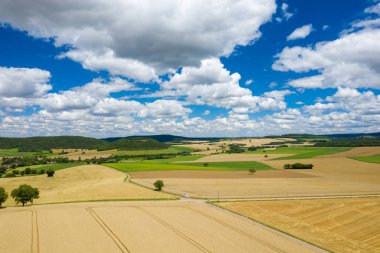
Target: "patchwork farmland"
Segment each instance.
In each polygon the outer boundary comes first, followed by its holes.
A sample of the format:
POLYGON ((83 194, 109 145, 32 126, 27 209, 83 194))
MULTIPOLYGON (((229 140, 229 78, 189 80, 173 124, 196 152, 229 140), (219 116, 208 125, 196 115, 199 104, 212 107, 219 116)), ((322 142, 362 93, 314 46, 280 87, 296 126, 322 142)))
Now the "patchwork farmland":
MULTIPOLYGON (((244 152, 234 153, 221 149, 212 154, 194 149, 194 144, 178 144, 158 150, 119 150, 57 149, 44 158, 45 164, 27 165, 9 167, 0 179, 0 185, 9 193, 21 184, 27 184, 40 189, 39 197, 25 207, 20 207, 10 196, 3 204, 4 208, 0 209, 0 223, 3 229, 0 233, 0 252, 148 252, 152 250, 159 252, 212 252, 376 252, 380 249, 377 241, 378 227, 378 202, 376 196, 380 196, 380 164, 376 163, 376 158, 380 151, 380 147, 312 147, 308 146, 264 147, 254 150, 247 150, 254 139, 238 140, 244 152), (313 169, 284 169, 284 164, 313 164, 313 169), (158 179, 164 182, 163 191, 156 191, 154 184, 158 179), (50 169, 56 171, 52 178, 41 172, 50 169), (37 173, 25 175, 27 169, 37 173)), ((2 161, 39 162, 42 156, 8 149, 2 154, 11 154, 13 158, 2 161)), ((234 142, 221 140, 220 142, 201 142, 196 145, 219 145, 234 142)))

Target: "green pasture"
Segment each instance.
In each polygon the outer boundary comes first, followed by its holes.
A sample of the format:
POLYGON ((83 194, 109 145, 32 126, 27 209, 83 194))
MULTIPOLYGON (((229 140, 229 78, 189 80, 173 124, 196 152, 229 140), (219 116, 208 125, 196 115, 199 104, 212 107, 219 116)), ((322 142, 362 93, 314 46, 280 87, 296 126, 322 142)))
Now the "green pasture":
POLYGON ((243 162, 223 162, 201 163, 162 163, 147 161, 148 162, 124 163, 108 163, 102 165, 108 166, 121 171, 126 172, 152 171, 178 170, 209 170, 232 171, 243 171, 251 169, 259 170, 263 170, 274 169, 267 165, 257 162, 253 161, 243 162))
POLYGON ((45 151, 43 152, 20 152, 19 153, 18 148, 14 148, 10 149, 0 149, 0 157, 12 157, 21 156, 28 157, 38 155, 43 155, 47 156, 51 155, 50 153, 45 151))
POLYGON ((360 161, 364 162, 373 163, 379 163, 380 165, 380 155, 376 155, 374 156, 365 156, 353 157, 349 157, 349 158, 360 161))

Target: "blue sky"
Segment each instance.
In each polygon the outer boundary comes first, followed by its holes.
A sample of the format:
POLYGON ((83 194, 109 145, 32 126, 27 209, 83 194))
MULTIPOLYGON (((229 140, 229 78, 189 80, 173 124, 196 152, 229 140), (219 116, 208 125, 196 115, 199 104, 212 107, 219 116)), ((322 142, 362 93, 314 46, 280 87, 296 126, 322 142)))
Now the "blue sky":
POLYGON ((95 1, 85 0, 80 3, 70 0, 64 5, 46 0, 31 3, 25 0, 0 1, 0 124, 0 136, 77 135, 101 137, 143 134, 175 134, 189 136, 259 136, 289 133, 311 133, 315 134, 380 131, 380 45, 380 2, 371 0, 359 1, 310 1, 292 0, 284 1, 264 0, 174 1, 147 1, 138 5, 131 0, 95 1))

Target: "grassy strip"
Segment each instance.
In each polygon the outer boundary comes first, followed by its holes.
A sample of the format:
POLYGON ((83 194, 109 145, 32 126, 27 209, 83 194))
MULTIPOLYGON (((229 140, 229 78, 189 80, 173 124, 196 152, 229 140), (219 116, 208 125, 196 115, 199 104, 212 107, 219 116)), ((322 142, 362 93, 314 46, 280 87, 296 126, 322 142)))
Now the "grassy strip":
POLYGON ((380 164, 380 155, 376 155, 374 156, 364 156, 354 157, 350 157, 348 158, 364 162, 372 163, 376 163, 380 164))
POLYGON ((205 163, 190 163, 186 164, 162 163, 151 163, 147 162, 133 163, 107 163, 103 165, 125 172, 153 171, 179 170, 198 170, 229 171, 245 171, 249 169, 263 170, 274 169, 267 165, 258 162, 252 161, 248 162, 219 162, 207 163, 207 166, 204 167, 205 163))
MULTIPOLYGON (((261 170, 269 170, 274 169, 268 165, 259 162, 253 161, 244 161, 242 162, 212 162, 208 163, 208 166, 222 168, 225 170, 229 169, 230 170, 234 170, 241 171, 241 170, 245 171, 250 169, 261 170)), ((204 168, 205 170, 208 167, 204 167, 205 163, 181 163, 181 165, 192 166, 199 166, 204 168)))
POLYGON ((297 236, 280 229, 260 221, 248 216, 246 216, 235 211, 228 209, 217 204, 218 203, 220 203, 221 202, 211 201, 206 202, 208 203, 222 209, 230 212, 248 219, 267 227, 287 235, 291 237, 295 238, 306 243, 314 246, 315 247, 319 248, 328 252, 334 252, 319 245, 315 244, 297 236))
POLYGON ((48 152, 44 151, 45 152, 20 152, 19 153, 18 148, 13 148, 11 149, 0 149, 0 157, 13 157, 17 156, 30 157, 38 155, 51 156, 52 154, 48 152))
POLYGON ((301 159, 305 159, 312 158, 317 156, 333 154, 350 150, 351 149, 353 149, 349 147, 281 147, 276 149, 270 150, 264 150, 260 149, 255 151, 246 152, 244 153, 251 154, 264 154, 262 155, 269 154, 294 154, 294 155, 286 157, 282 157, 273 159, 271 160, 280 160, 301 159))

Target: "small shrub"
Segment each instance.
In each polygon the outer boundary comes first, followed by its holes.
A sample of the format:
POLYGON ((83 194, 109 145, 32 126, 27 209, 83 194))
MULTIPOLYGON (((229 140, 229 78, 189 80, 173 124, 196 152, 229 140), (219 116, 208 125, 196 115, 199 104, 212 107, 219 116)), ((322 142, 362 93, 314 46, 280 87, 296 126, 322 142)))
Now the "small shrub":
POLYGON ((53 177, 55 173, 55 171, 51 169, 48 169, 46 172, 47 176, 49 177, 53 177))
POLYGON ((311 169, 315 166, 312 164, 308 164, 297 163, 293 164, 286 164, 282 167, 285 169, 311 169))
POLYGON ((164 186, 164 182, 161 180, 156 180, 158 181, 154 182, 154 186, 156 190, 157 191, 161 191, 164 186))
POLYGON ((35 174, 33 175, 37 174, 37 170, 36 169, 32 169, 31 172, 31 174, 35 174))
POLYGON ((257 171, 254 169, 249 169, 249 174, 251 174, 251 175, 255 173, 257 171))
POLYGON ((32 174, 31 173, 31 168, 27 167, 24 171, 26 175, 32 174))
POLYGON ((2 207, 2 205, 8 198, 8 194, 3 187, 0 187, 0 207, 2 207))
POLYGON ((204 163, 203 165, 204 167, 208 167, 210 165, 208 163, 204 163))
POLYGON ((45 174, 45 170, 44 169, 40 169, 38 173, 41 174, 39 175, 45 174))

